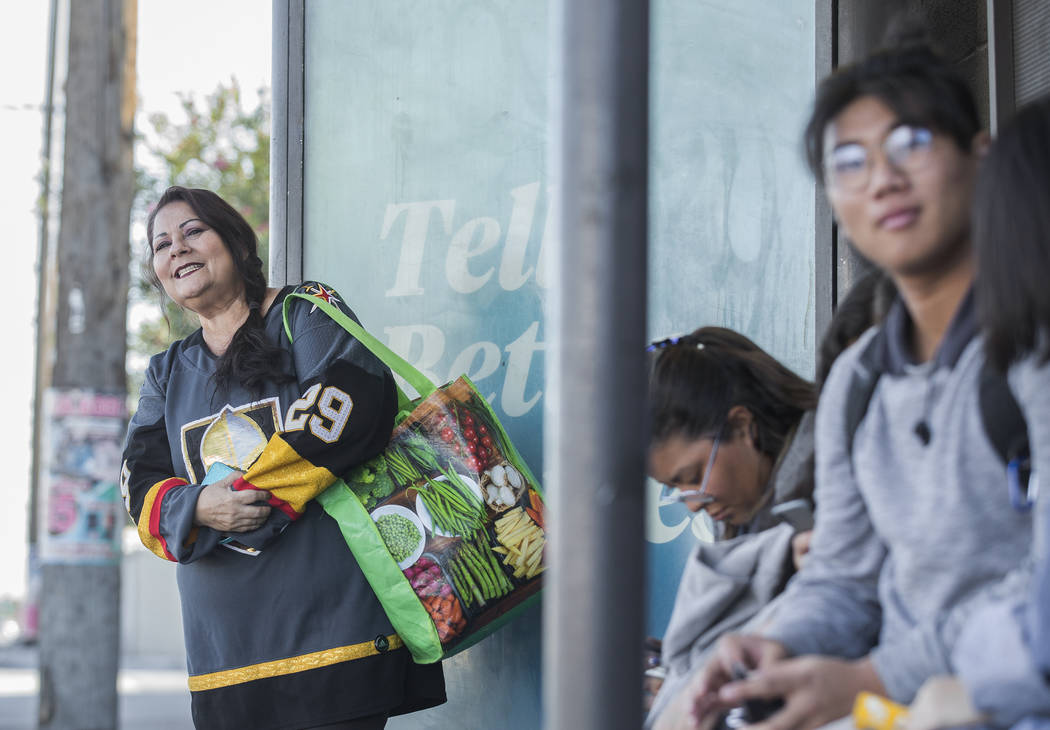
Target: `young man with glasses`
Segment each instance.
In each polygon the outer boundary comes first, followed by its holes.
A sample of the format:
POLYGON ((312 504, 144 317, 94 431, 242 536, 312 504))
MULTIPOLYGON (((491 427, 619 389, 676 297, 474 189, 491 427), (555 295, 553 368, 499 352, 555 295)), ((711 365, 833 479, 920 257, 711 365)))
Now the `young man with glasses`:
POLYGON ((977 380, 983 364, 971 293, 975 272, 969 223, 975 173, 987 142, 965 79, 923 45, 912 45, 884 51, 834 73, 820 85, 805 136, 809 165, 823 183, 838 224, 858 251, 893 280, 899 294, 882 324, 868 332, 836 361, 821 394, 817 417, 816 526, 805 567, 788 588, 774 622, 759 635, 728 635, 693 683, 693 720, 700 723, 750 698, 782 698, 786 704, 762 728, 815 728, 849 714, 858 691, 870 691, 907 704, 928 678, 953 672, 948 658, 965 616, 1025 559, 1031 538, 1030 517, 1012 509, 1005 495, 1005 469, 982 427, 977 380), (857 372, 866 368, 881 372, 856 431, 850 427, 850 391, 857 372))

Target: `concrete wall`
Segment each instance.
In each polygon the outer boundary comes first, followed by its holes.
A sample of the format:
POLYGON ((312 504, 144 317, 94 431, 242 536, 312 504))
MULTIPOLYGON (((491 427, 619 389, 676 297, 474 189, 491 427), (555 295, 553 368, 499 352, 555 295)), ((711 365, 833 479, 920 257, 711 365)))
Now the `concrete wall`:
POLYGON ((175 576, 175 564, 162 560, 142 547, 133 529, 126 535, 121 567, 121 655, 126 658, 149 659, 154 663, 175 668, 185 668, 185 659, 181 611, 175 576))

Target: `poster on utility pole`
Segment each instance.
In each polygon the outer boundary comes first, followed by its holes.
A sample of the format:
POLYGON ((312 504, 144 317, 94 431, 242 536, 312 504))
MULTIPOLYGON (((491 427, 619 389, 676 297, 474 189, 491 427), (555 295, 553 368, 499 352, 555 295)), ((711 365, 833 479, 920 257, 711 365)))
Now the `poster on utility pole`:
POLYGON ((39 538, 41 562, 45 564, 114 564, 119 561, 122 528, 126 521, 118 485, 125 420, 125 403, 123 397, 89 390, 51 388, 44 393, 44 426, 40 480, 39 538))

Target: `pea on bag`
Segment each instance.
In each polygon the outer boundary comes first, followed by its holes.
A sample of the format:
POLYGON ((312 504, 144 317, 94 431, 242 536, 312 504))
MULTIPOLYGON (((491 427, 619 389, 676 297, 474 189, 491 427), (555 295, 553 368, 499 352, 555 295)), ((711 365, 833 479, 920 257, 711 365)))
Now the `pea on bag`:
POLYGON ((339 525, 347 545, 378 598, 393 627, 418 663, 432 663, 460 652, 489 635, 539 599, 546 562, 543 490, 513 445, 491 407, 465 375, 439 387, 330 302, 298 291, 287 296, 283 308, 285 331, 292 340, 287 311, 292 298, 302 298, 323 311, 372 352, 419 394, 413 400, 398 386, 398 416, 385 452, 349 471, 318 496, 319 503, 339 525))

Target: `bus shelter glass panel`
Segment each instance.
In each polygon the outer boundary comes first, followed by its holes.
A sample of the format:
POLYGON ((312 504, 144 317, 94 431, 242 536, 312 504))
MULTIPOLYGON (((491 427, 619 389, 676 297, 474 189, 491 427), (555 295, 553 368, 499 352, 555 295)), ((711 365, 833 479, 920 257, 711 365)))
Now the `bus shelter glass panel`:
MULTIPOLYGON (((800 137, 814 89, 815 62, 814 4, 809 0, 770 3, 759 0, 656 0, 652 5, 651 64, 649 326, 652 340, 686 333, 704 325, 718 325, 740 331, 805 378, 812 377, 815 346, 814 281, 815 186, 804 165, 800 137)), ((681 505, 658 506, 659 485, 649 479, 646 534, 649 541, 648 634, 660 638, 669 618, 682 566, 697 541, 712 536, 702 514, 693 515, 681 505)))
MULTIPOLYGON (((546 165, 548 70, 547 4, 506 2, 373 0, 312 0, 306 4, 304 274, 334 284, 366 327, 439 384, 466 373, 492 405, 534 475, 542 476, 543 357, 546 327, 543 310, 547 280, 540 251, 551 242, 546 165)), ((449 702, 442 707, 391 721, 388 728, 503 727, 522 730, 540 727, 540 606, 536 604, 496 633, 444 663, 449 702)))
MULTIPOLYGON (((544 251, 556 247, 553 206, 557 193, 548 186, 547 153, 550 79, 559 72, 550 62, 549 16, 557 3, 496 1, 310 0, 305 6, 304 277, 328 282, 338 289, 365 326, 438 383, 467 373, 491 403, 534 473, 542 475, 542 424, 548 276, 544 251)), ((798 137, 813 88, 814 25, 812 2, 653 0, 651 77, 650 332, 654 339, 709 323, 737 328, 805 375, 812 373, 814 187, 801 165, 798 137)), ((540 728, 540 676, 541 611, 536 607, 445 664, 449 704, 389 722, 390 728, 540 728)), ((646 519, 649 544, 648 634, 662 635, 686 555, 704 533, 701 522, 679 507, 656 507, 656 485, 650 483, 646 519)))

